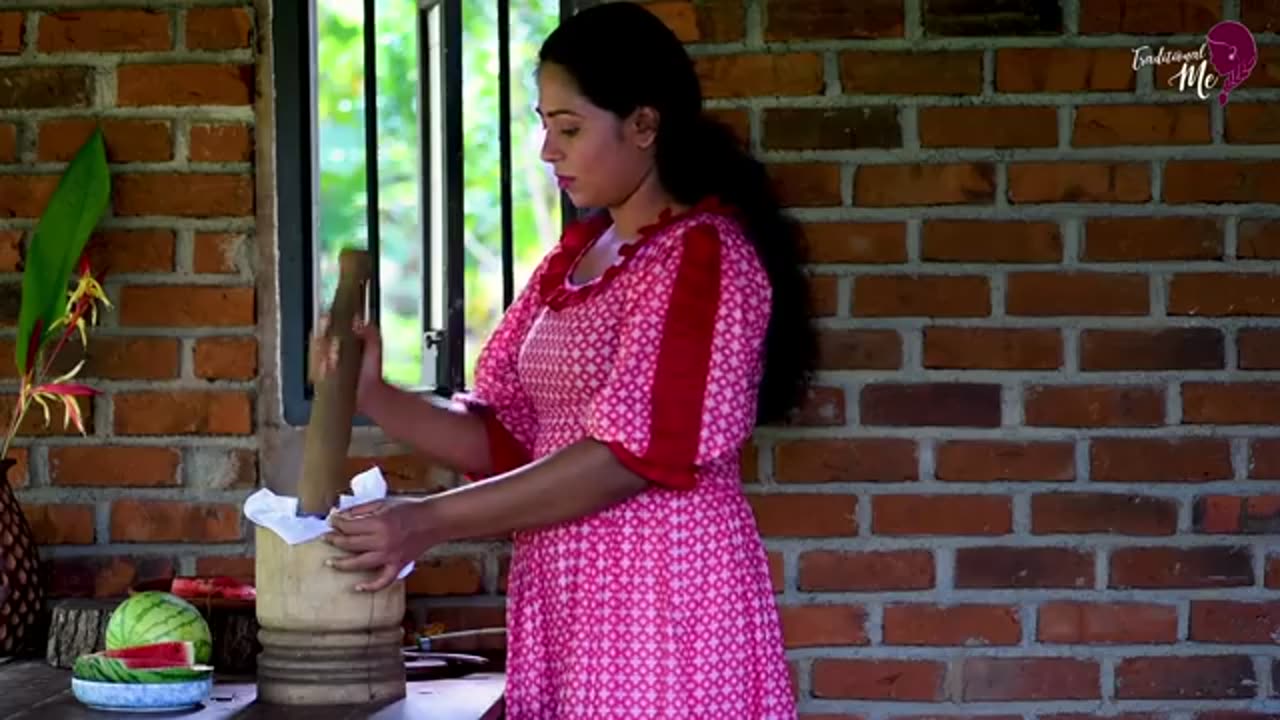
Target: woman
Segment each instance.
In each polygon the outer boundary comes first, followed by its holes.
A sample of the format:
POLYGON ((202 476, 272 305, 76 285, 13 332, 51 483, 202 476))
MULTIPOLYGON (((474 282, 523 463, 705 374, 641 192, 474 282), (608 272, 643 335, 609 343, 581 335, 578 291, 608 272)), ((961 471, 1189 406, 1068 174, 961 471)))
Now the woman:
POLYGON ((600 212, 570 226, 510 307, 479 358, 474 389, 443 409, 383 383, 379 337, 373 328, 360 329, 367 348, 358 390, 358 409, 393 437, 476 481, 414 502, 365 505, 334 517, 330 542, 352 554, 334 567, 378 574, 363 590, 385 588, 403 566, 437 543, 514 533, 514 554, 509 578, 507 714, 515 720, 615 717, 773 719, 796 717, 766 555, 750 508, 741 491, 740 454, 756 423, 782 420, 803 395, 813 352, 805 286, 792 225, 780 212, 763 167, 740 149, 731 132, 703 117, 700 85, 682 44, 659 20, 638 6, 613 2, 578 13, 549 36, 539 54, 539 111, 547 131, 542 153, 574 204, 600 212))

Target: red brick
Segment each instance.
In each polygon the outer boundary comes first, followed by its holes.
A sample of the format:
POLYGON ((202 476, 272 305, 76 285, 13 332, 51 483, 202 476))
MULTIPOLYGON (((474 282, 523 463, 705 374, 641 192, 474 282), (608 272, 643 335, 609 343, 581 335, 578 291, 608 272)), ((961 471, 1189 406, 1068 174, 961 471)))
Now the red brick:
POLYGON ((204 577, 216 576, 221 577, 230 577, 250 582, 254 581, 256 573, 255 559, 251 557, 216 557, 205 556, 196 558, 196 575, 204 577))
POLYGON ((22 52, 26 13, 18 11, 10 12, 0 12, 0 55, 14 55, 22 52))
POLYGON ((1188 700, 1251 698, 1258 692, 1252 657, 1226 655, 1185 657, 1140 657, 1121 660, 1115 667, 1116 698, 1122 700, 1152 700, 1165 699, 1188 700))
POLYGON ((706 55, 695 58, 695 68, 702 84, 704 96, 710 98, 765 96, 800 96, 820 94, 824 88, 824 64, 821 56, 814 52, 720 55, 706 55))
POLYGON ((1086 371, 1151 370, 1211 370, 1225 368, 1225 339, 1217 328, 1168 328, 1133 330, 1086 330, 1081 334, 1080 367, 1086 371))
POLYGON ((24 248, 23 241, 24 232, 17 230, 0 230, 0 272, 20 272, 22 268, 24 248))
POLYGON ((114 555, 110 557, 74 557, 50 558, 52 583, 49 591, 52 597, 107 598, 123 598, 137 583, 158 578, 171 577, 175 575, 174 561, 170 558, 160 557, 133 557, 114 555))
POLYGON ((198 125, 192 127, 190 137, 190 159, 194 162, 250 162, 253 158, 252 130, 246 125, 198 125))
POLYGON ((1160 644, 1177 642, 1178 615, 1176 606, 1131 602, 1097 603, 1069 601, 1055 601, 1040 605, 1037 624, 1038 632, 1037 640, 1042 643, 1069 644, 1160 644))
POLYGON ((1183 438, 1124 438, 1092 438, 1090 445, 1091 479, 1096 482, 1151 483, 1184 482, 1207 482, 1230 479, 1233 475, 1230 446, 1226 439, 1189 437, 1183 438))
POLYGON ((179 371, 179 341, 173 338, 97 336, 91 338, 87 353, 87 360, 81 376, 88 378, 99 378, 117 380, 154 380, 176 378, 179 371))
POLYGON ((251 326, 255 323, 255 289, 248 287, 198 286, 125 286, 120 293, 119 323, 123 326, 176 327, 218 327, 251 326))
POLYGON ((1280 315, 1280 275, 1255 273, 1184 273, 1173 276, 1169 288, 1168 312, 1173 315, 1223 316, 1239 316, 1243 315, 1272 316, 1280 315))
POLYGON ((748 497, 762 535, 776 537, 845 537, 857 535, 858 525, 856 518, 857 497, 852 495, 814 494, 753 494, 748 497))
POLYGON ((117 103, 122 107, 139 106, 246 106, 252 103, 254 96, 254 66, 248 65, 199 64, 158 64, 123 65, 118 69, 117 86, 117 103))
POLYGON ((81 446, 51 448, 49 455, 49 471, 52 484, 62 486, 118 487, 171 487, 181 484, 178 472, 181 455, 177 449, 164 447, 116 446, 112 447, 81 446))
POLYGON ((1037 534, 1097 534, 1139 536, 1170 536, 1177 531, 1178 507, 1176 502, 1168 499, 1106 493, 1047 493, 1032 497, 1031 512, 1032 533, 1037 534))
POLYGON ((16 162, 18 158, 17 147, 17 125, 10 123, 0 123, 0 163, 11 163, 16 162))
POLYGON ((813 263, 841 263, 874 264, 902 263, 907 261, 905 226, 900 223, 823 222, 803 225, 803 244, 807 261, 813 263))
POLYGON ((764 36, 767 41, 780 41, 826 39, 850 39, 902 37, 904 33, 904 10, 900 0, 870 0, 851 6, 842 0, 813 0, 803 3, 797 3, 790 0, 766 0, 764 36))
POLYGON ((923 329, 923 366, 927 368, 948 369, 1055 370, 1063 365, 1063 341, 1058 330, 936 326, 923 329))
POLYGON ((1198 642, 1271 645, 1280 634, 1280 603, 1213 600, 1193 600, 1191 604, 1189 634, 1189 641, 1198 642))
POLYGON ((837 277, 833 275, 813 275, 808 279, 812 303, 812 312, 815 317, 827 317, 836 315, 838 308, 839 282, 837 277))
MULTIPOLYGON (((751 121, 749 111, 741 108, 711 108, 704 110, 707 117, 726 126, 743 148, 749 148, 751 144, 751 121)), ((687 0, 676 0, 681 3, 687 0)))
POLYGON ((841 88, 845 95, 870 94, 910 94, 963 95, 980 93, 982 88, 982 55, 975 52, 918 51, 914 52, 849 51, 839 54, 841 88))
POLYGON ((787 108, 765 109, 763 116, 763 147, 770 150, 843 150, 873 148, 887 149, 902 147, 902 134, 898 121, 896 108, 883 106, 858 108, 787 108))
POLYGON ((1129 91, 1135 88, 1136 73, 1132 69, 1132 54, 1130 50, 1118 48, 1003 48, 996 51, 995 86, 998 92, 1082 92, 1129 91))
POLYGON ((196 233, 194 241, 193 271, 197 273, 226 274, 234 274, 240 271, 238 258, 245 241, 245 236, 237 234, 215 233, 196 233))
POLYGON ((994 166, 986 163, 915 163, 911 164, 861 165, 856 170, 853 192, 854 205, 869 207, 960 205, 990 204, 994 201, 995 181, 994 166))
POLYGON ((883 644, 888 645, 940 646, 986 646, 1015 645, 1019 643, 1022 633, 1017 607, 968 604, 946 606, 922 604, 889 604, 884 609, 883 626, 883 644))
POLYGON ((1057 3, 1044 3, 1033 0, 1007 0, 1001 4, 998 12, 992 12, 991 6, 981 0, 931 0, 922 7, 922 23, 925 34, 931 37, 958 36, 1029 36, 1061 33, 1063 29, 1063 12, 1057 3))
POLYGON ((37 150, 37 156, 39 160, 62 162, 71 160, 95 129, 101 124, 108 161, 116 163, 169 161, 173 158, 170 124, 166 121, 71 119, 47 121, 40 126, 37 150))
POLYGON ((846 422, 846 401, 843 388, 836 387, 810 386, 807 390, 799 408, 790 415, 789 424, 800 427, 831 426, 843 426, 846 422))
POLYGON ((839 166, 827 163, 787 163, 767 165, 768 173, 781 203, 785 206, 797 207, 810 206, 836 206, 842 204, 841 175, 839 166))
POLYGON ((1280 203, 1280 186, 1273 181, 1280 173, 1280 161, 1170 160, 1165 164, 1163 196, 1166 203, 1280 203))
POLYGON ((1174 218, 1095 218, 1087 221, 1084 247, 1080 259, 1091 262, 1109 262, 1197 260, 1221 260, 1224 255, 1224 229, 1222 221, 1214 218, 1178 217, 1174 218))
POLYGON ((93 504, 42 504, 22 502, 20 508, 30 527, 35 542, 40 546, 55 545, 92 545, 95 540, 95 512, 93 504))
POLYGON ((174 230, 112 230, 99 232, 92 236, 86 249, 93 271, 111 274, 158 273, 169 273, 175 271, 176 241, 174 230))
POLYGON ((885 370, 898 369, 902 364, 902 341, 897 332, 892 330, 821 329, 818 334, 818 368, 827 370, 881 369, 885 370))
POLYGON ((918 480, 916 447, 914 441, 907 439, 815 439, 780 440, 774 447, 774 480, 780 483, 875 482, 905 482, 918 480))
POLYGON ((39 67, 8 67, 0 69, 0 109, 23 109, 86 107, 90 105, 94 96, 89 68, 74 66, 43 66, 39 67))
POLYGON ((943 426, 998 427, 1001 422, 1000 386, 993 384, 954 382, 931 383, 874 383, 863 387, 860 398, 861 421, 864 426, 943 426))
POLYGON ((1243 496, 1227 495, 1210 495, 1197 498, 1193 510, 1193 528, 1197 533, 1218 534, 1273 534, 1280 530, 1280 495, 1243 496))
POLYGON ((979 657, 964 660, 962 666, 963 687, 962 700, 967 702, 1035 700, 1085 700, 1101 698, 1101 670, 1097 661, 1062 658, 1017 658, 1009 657, 995 658, 979 657))
POLYGON ((989 106, 970 106, 966 107, 926 107, 919 110, 919 130, 920 142, 923 147, 968 147, 999 148, 1056 147, 1058 143, 1057 110, 1051 107, 989 106))
MULTIPOLYGON (((49 418, 47 422, 42 411, 36 407, 30 408, 18 428, 16 435, 20 437, 76 437, 80 435, 74 424, 66 425, 64 405, 60 402, 50 403, 49 418)), ((81 414, 83 424, 88 435, 94 434, 95 428, 94 403, 92 398, 80 397, 75 400, 81 414)), ((15 387, 15 394, 6 394, 0 397, 0 417, 11 418, 17 397, 15 387)))
POLYGON ((890 536, 928 536, 943 535, 966 536, 991 536, 1006 535, 1012 532, 1012 501, 1007 497, 979 495, 877 495, 872 498, 872 532, 877 535, 890 536))
POLYGON ((1280 259, 1280 221, 1256 220, 1244 220, 1238 224, 1238 240, 1237 257, 1247 259, 1280 259))
POLYGON ((1243 23, 1255 33, 1268 32, 1275 32, 1280 30, 1280 3, 1275 0, 1241 0, 1241 16, 1243 23))
POLYGON ((1020 204, 1065 202, 1069 203, 1107 202, 1112 203, 1144 203, 1151 200, 1150 165, 1143 163, 1057 162, 1027 162, 1011 164, 1008 169, 1009 201, 1020 204))
POLYGON ((1095 571, 1094 559, 1091 551, 1048 547, 1021 548, 1005 547, 969 547, 956 550, 955 565, 955 588, 965 589, 1092 588, 1095 571))
POLYGON ((119 435, 247 435, 253 432, 252 400, 247 393, 235 391, 140 391, 118 393, 114 399, 114 432, 119 435))
POLYGON ((255 206, 253 177, 249 175, 223 174, 187 174, 150 173, 130 175, 118 175, 113 178, 114 206, 116 215, 127 216, 154 215, 202 218, 227 216, 238 217, 252 216, 255 206))
POLYGON ((1209 108, 1207 104, 1184 105, 1174 104, 1143 104, 1139 105, 1108 105, 1079 107, 1076 112, 1071 145, 1078 147, 1122 146, 1129 145, 1171 145, 1206 144, 1212 141, 1210 129, 1209 108))
POLYGON ((812 692, 815 698, 834 699, 922 702, 941 701, 945 696, 946 665, 937 661, 852 659, 818 659, 813 664, 811 671, 812 692))
MULTIPOLYGON (((21 218, 34 219, 39 217, 47 205, 58 182, 58 177, 51 175, 28 175, 24 176, 0 176, 0 218, 21 218)), ((0 78, 0 88, 4 83, 0 78)))
POLYGON ((1064 482, 1075 478, 1074 448, 1071 442, 1030 442, 987 440, 954 440, 940 442, 935 451, 935 474, 938 480, 958 482, 1004 482, 1009 481, 1064 482))
POLYGON ((172 49, 173 44, 171 30, 172 19, 166 11, 130 10, 71 11, 47 14, 41 17, 38 35, 38 48, 41 53, 160 51, 172 49))
POLYGON ((863 607, 843 605, 813 605, 785 606, 779 607, 785 646, 789 649, 810 647, 855 646, 868 645, 869 639, 866 630, 867 613, 863 607))
POLYGON ((851 311, 853 315, 861 317, 891 317, 914 316, 941 317, 985 317, 991 313, 991 292, 988 278, 980 276, 963 276, 901 274, 879 276, 869 275, 859 276, 855 279, 851 311))
POLYGON ((198 50, 228 50, 250 47, 252 32, 252 17, 247 9, 239 8, 194 8, 187 11, 186 24, 186 44, 189 49, 198 50))
POLYGON ((1280 479, 1280 439, 1253 439, 1250 444, 1249 477, 1256 479, 1280 479))
POLYGON ((1006 308, 1009 315, 1038 316, 1064 316, 1077 315, 1100 316, 1143 316, 1149 313, 1149 279, 1146 275, 1134 273, 1111 273, 1080 271, 1050 272, 1038 271, 1012 272, 1008 278, 1006 308))
POLYGON ((1049 222, 956 220, 931 220, 923 224, 921 259, 928 261, 992 263, 1041 263, 1061 261, 1063 252, 1061 234, 1058 224, 1049 222))
POLYGON ((476 595, 483 591, 483 560, 477 557, 457 556, 429 558, 419 562, 412 573, 405 580, 405 591, 408 596, 420 596, 476 595))
POLYGON ((741 3, 727 2, 706 3, 693 0, 660 0, 656 2, 643 2, 645 8, 658 17, 684 43, 707 42, 731 42, 741 40, 745 32, 745 8, 741 3))
POLYGON ((1271 144, 1280 143, 1280 114, 1274 105, 1262 104, 1250 104, 1230 103, 1226 109, 1224 131, 1226 142, 1244 144, 1271 144))
POLYGON ((1280 423, 1280 383, 1242 383, 1187 382, 1182 387, 1183 423, 1222 424, 1249 424, 1272 425, 1280 423))
POLYGON ((1221 0, 1081 0, 1079 26, 1080 32, 1084 34, 1134 34, 1149 35, 1183 33, 1204 33, 1222 17, 1221 0))
POLYGON ((234 542, 242 539, 240 506, 232 504, 198 503, 152 500, 120 500, 112 503, 110 522, 110 539, 114 542, 137 542, 144 543, 167 542, 234 542))
POLYGON ((806 550, 799 555, 798 589, 804 592, 849 592, 926 590, 935 586, 935 571, 932 553, 927 550, 837 551, 820 550, 806 550))
POLYGON ((1197 589, 1252 586, 1254 582, 1251 554, 1247 547, 1202 546, 1190 548, 1158 547, 1152 548, 1121 548, 1114 551, 1111 557, 1109 587, 1120 589, 1197 589))
POLYGON ((1272 589, 1280 588, 1280 556, 1271 555, 1266 558, 1265 577, 1265 587, 1272 589))
POLYGON ((257 374, 257 340, 252 337, 228 337, 226 338, 202 338, 196 341, 194 352, 194 370, 197 377, 204 379, 252 380, 257 374))

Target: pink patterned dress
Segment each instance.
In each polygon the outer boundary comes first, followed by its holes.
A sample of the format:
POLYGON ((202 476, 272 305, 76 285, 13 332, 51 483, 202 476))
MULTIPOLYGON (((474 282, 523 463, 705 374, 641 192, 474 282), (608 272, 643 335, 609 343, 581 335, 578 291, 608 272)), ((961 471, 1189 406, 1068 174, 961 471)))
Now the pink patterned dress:
POLYGON ((513 720, 625 719, 792 720, 796 714, 765 550, 741 486, 740 453, 753 428, 770 300, 768 279, 732 214, 711 200, 679 215, 665 214, 622 249, 618 261, 596 280, 577 286, 570 281, 577 261, 610 226, 608 214, 571 226, 509 309, 479 358, 474 390, 455 399, 487 419, 496 472, 505 472, 589 437, 607 445, 624 464, 651 481, 647 490, 625 503, 583 519, 516 535, 509 581, 507 717, 513 720))

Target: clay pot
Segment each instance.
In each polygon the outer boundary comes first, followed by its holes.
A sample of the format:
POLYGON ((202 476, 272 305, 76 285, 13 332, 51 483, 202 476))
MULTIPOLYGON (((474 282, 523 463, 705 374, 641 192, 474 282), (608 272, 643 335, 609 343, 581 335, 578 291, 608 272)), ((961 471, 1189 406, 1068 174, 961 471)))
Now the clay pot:
POLYGON ((38 646, 34 631, 40 621, 46 593, 41 583, 40 561, 37 546, 30 526, 8 481, 8 475, 17 462, 7 458, 0 461, 0 656, 21 655, 38 646))

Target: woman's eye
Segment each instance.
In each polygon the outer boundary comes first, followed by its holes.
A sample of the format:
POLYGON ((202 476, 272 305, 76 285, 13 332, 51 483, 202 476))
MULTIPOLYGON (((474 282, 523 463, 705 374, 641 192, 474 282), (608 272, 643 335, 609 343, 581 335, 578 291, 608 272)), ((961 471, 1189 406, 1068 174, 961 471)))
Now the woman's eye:
POLYGON ((560 133, 566 137, 573 137, 577 135, 579 131, 579 128, 564 128, 560 133))

